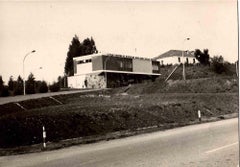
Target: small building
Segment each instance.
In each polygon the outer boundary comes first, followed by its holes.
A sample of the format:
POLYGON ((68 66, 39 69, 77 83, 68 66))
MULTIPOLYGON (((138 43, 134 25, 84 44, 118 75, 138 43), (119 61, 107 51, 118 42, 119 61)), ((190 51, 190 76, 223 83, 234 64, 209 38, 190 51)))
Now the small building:
POLYGON ((194 55, 194 51, 184 51, 184 57, 183 55, 183 51, 179 50, 170 50, 158 56, 153 58, 154 59, 160 62, 160 65, 171 65, 180 64, 184 62, 187 64, 193 64, 197 63, 197 61, 194 55))
POLYGON ((115 54, 106 54, 98 53, 100 54, 95 54, 77 57, 73 58, 74 66, 74 76, 68 77, 68 86, 72 88, 110 88, 124 86, 128 85, 132 83, 140 83, 144 81, 149 79, 153 80, 160 75, 160 63, 157 61, 152 59, 115 54))

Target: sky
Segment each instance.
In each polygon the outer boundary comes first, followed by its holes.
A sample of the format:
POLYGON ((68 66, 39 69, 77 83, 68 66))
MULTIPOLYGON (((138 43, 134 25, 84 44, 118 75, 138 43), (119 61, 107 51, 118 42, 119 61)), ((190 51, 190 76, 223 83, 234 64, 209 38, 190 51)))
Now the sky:
POLYGON ((205 49, 209 49, 210 56, 222 55, 226 61, 235 62, 238 58, 238 42, 237 1, 154 1, 150 2, 142 1, 97 1, 93 2, 87 1, 82 2, 74 1, 6 1, 0 0, 0 72, 6 85, 11 75, 15 80, 19 75, 23 76, 23 59, 25 55, 33 50, 37 52, 28 55, 25 61, 25 79, 31 71, 37 80, 45 80, 49 83, 56 81, 58 76, 64 74, 64 67, 69 45, 75 33, 81 41, 88 37, 93 37, 99 52, 116 53, 152 58, 172 49, 186 50, 205 49), (191 39, 185 42, 186 37, 191 39))

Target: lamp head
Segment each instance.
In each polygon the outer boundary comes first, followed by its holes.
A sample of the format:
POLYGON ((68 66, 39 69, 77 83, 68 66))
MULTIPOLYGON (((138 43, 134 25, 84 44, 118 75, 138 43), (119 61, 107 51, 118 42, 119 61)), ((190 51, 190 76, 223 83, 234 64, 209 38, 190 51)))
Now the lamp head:
POLYGON ((33 50, 32 53, 36 52, 37 51, 33 50))

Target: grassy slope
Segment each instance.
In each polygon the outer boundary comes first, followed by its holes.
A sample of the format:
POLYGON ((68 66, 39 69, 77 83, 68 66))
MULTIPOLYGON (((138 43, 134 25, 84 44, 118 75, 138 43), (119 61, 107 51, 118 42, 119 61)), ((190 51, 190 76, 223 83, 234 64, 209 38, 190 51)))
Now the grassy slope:
POLYGON ((13 147, 23 145, 28 145, 42 142, 42 126, 45 125, 47 132, 47 141, 56 141, 64 139, 94 135, 104 135, 110 132, 125 130, 133 130, 138 128, 156 125, 162 127, 171 125, 175 125, 179 126, 187 124, 192 121, 197 120, 197 110, 201 110, 204 118, 208 118, 212 116, 218 116, 224 114, 233 113, 238 111, 238 96, 237 92, 238 88, 236 78, 230 77, 215 77, 214 78, 200 79, 196 79, 185 82, 177 80, 173 80, 166 83, 161 82, 161 78, 152 83, 146 83, 132 86, 128 89, 124 88, 115 89, 111 91, 103 92, 97 92, 91 95, 87 94, 60 95, 54 97, 65 103, 62 105, 57 104, 47 98, 45 98, 21 102, 19 103, 29 110, 25 111, 18 108, 12 103, 0 106, 0 147, 13 147), (125 91, 129 95, 120 95, 125 91))

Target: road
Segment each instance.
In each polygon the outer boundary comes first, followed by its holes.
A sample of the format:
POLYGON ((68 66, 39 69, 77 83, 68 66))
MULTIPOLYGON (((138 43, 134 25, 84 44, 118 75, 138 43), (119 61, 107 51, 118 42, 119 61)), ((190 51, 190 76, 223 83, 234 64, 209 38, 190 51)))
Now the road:
POLYGON ((227 120, 184 127, 163 131, 145 134, 119 139, 91 144, 76 146, 59 150, 21 155, 0 157, 0 167, 25 167, 29 166, 40 167, 63 167, 67 166, 76 167, 153 167, 237 167, 239 158, 238 149, 238 121, 236 118, 227 120))
POLYGON ((44 97, 48 97, 57 95, 70 94, 86 92, 92 92, 100 90, 105 90, 103 89, 90 89, 88 90, 77 90, 63 91, 55 92, 41 93, 25 95, 26 96, 22 95, 14 96, 4 97, 0 97, 0 105, 12 102, 17 102, 31 99, 35 99, 44 97))

